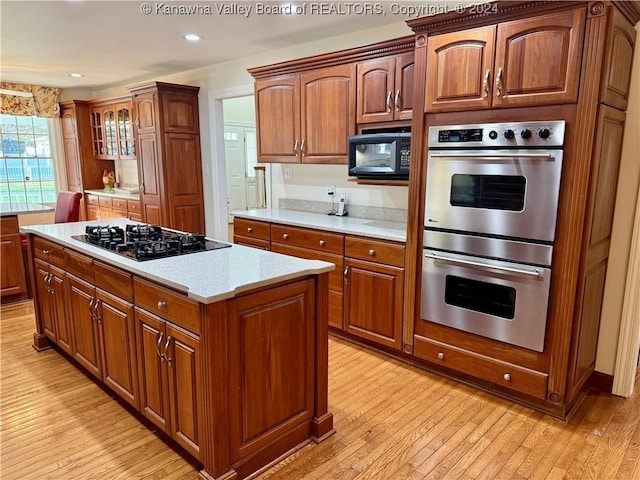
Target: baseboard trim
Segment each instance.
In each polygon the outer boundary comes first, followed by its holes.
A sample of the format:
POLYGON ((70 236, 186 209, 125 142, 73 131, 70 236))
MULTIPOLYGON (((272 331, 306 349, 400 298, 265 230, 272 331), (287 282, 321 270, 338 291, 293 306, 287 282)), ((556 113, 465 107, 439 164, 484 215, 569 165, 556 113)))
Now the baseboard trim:
POLYGON ((607 393, 612 393, 614 379, 613 375, 606 374, 601 372, 593 371, 589 378, 587 382, 590 387, 603 391, 607 393))

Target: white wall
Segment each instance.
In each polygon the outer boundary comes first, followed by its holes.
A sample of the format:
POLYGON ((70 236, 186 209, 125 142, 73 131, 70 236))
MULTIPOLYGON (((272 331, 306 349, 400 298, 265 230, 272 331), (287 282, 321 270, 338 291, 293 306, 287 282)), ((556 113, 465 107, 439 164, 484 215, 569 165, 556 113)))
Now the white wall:
POLYGON ((226 99, 223 103, 224 112, 223 112, 225 124, 230 123, 246 125, 247 124, 255 125, 256 121, 255 110, 255 103, 253 95, 226 99))

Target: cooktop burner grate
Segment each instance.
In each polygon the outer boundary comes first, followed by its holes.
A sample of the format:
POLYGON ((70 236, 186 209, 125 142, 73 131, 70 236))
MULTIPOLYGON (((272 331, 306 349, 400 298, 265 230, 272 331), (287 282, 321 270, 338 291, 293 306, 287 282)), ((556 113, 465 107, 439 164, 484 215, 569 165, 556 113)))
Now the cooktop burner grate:
POLYGON ((156 225, 138 224, 128 224, 123 228, 116 226, 104 225, 86 226, 84 235, 76 235, 71 238, 107 249, 125 257, 139 261, 143 261, 223 248, 231 247, 232 245, 207 239, 203 234, 196 234, 179 232, 162 228, 156 225))

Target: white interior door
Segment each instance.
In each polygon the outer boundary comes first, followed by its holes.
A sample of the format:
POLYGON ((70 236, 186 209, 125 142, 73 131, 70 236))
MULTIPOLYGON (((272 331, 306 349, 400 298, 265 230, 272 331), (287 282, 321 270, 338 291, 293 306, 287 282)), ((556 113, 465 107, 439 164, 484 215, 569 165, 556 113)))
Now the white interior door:
POLYGON ((234 211, 243 210, 247 210, 247 189, 246 185, 247 171, 245 156, 245 151, 244 128, 239 126, 225 125, 224 131, 225 149, 226 174, 227 178, 227 209, 230 224, 233 220, 230 213, 234 211))

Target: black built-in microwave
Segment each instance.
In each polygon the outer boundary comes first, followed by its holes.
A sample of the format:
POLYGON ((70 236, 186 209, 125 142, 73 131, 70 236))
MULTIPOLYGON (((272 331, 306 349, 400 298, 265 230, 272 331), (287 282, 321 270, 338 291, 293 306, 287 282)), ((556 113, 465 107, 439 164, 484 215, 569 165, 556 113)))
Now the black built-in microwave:
POLYGON ((355 176, 361 178, 394 179, 409 179, 410 153, 411 133, 403 132, 401 133, 371 133, 348 136, 348 160, 349 176, 355 176))

